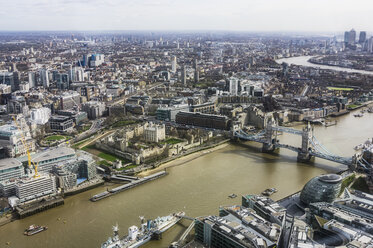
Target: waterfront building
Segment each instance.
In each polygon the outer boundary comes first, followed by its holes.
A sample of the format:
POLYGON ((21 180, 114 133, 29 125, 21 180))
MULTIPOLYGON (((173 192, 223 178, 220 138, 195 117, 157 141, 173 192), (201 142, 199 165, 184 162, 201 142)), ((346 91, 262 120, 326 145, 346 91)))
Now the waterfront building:
POLYGON ((154 124, 150 122, 145 128, 144 131, 144 137, 145 141, 152 142, 158 142, 164 140, 166 137, 165 130, 165 126, 163 123, 162 125, 154 124))
POLYGON ((54 173, 56 174, 57 180, 57 186, 62 189, 67 190, 72 188, 76 186, 77 184, 77 174, 75 174, 60 167, 54 167, 54 173))
POLYGON ((256 211, 250 208, 246 208, 238 205, 233 205, 235 206, 220 207, 219 212, 219 216, 223 217, 231 214, 241 221, 241 224, 254 230, 258 233, 272 242, 276 242, 279 238, 281 231, 281 225, 276 223, 271 222, 264 219, 257 214, 256 211))
POLYGON ((15 196, 16 192, 16 180, 18 179, 11 179, 4 181, 0 181, 0 197, 10 197, 15 196))
POLYGON ((45 174, 41 173, 39 177, 30 177, 19 179, 16 184, 16 195, 19 199, 19 202, 22 203, 38 198, 50 195, 56 193, 56 181, 54 176, 49 174, 45 174))
POLYGON ((75 186, 79 180, 90 180, 96 177, 97 174, 96 169, 96 162, 91 156, 84 152, 80 151, 74 156, 60 158, 60 160, 51 164, 53 172, 55 173, 58 179, 58 182, 61 188, 67 189, 71 188, 75 186))
MULTIPOLYGON (((63 162, 67 162, 66 161, 76 157, 76 153, 75 153, 74 149, 66 147, 57 147, 59 148, 51 149, 47 150, 33 155, 32 156, 33 161, 38 164, 38 171, 45 172, 52 172, 53 170, 53 165, 63 162)), ((22 161, 23 163, 27 163, 27 159, 25 156, 22 161)))
POLYGON ((276 243, 272 241, 250 227, 243 224, 241 220, 233 215, 229 214, 223 217, 209 216, 204 218, 200 218, 195 221, 195 239, 203 244, 207 247, 222 248, 239 248, 256 247, 260 248, 271 247, 275 247, 276 243))
POLYGON ((18 159, 12 158, 7 158, 5 159, 1 159, 0 162, 0 182, 5 181, 10 179, 19 178, 23 176, 24 176, 25 173, 23 165, 18 159))
POLYGON ((258 195, 244 195, 246 196, 242 196, 242 205, 245 207, 250 208, 254 210, 263 218, 274 223, 281 224, 286 211, 286 209, 280 205, 278 203, 267 197, 258 195))
POLYGON ((304 187, 301 192, 300 196, 300 200, 307 205, 311 203, 320 202, 331 202, 335 200, 339 194, 341 188, 342 178, 340 175, 334 174, 326 174, 328 175, 323 175, 315 177, 308 182, 304 187))

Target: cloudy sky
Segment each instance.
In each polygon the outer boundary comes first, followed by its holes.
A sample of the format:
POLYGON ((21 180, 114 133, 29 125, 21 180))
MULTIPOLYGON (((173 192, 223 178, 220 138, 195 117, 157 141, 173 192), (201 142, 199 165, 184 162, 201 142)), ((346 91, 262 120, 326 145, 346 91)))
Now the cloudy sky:
POLYGON ((0 30, 223 30, 246 31, 313 31, 337 32, 350 29, 373 31, 373 21, 371 17, 373 12, 373 0, 0 0, 0 30))

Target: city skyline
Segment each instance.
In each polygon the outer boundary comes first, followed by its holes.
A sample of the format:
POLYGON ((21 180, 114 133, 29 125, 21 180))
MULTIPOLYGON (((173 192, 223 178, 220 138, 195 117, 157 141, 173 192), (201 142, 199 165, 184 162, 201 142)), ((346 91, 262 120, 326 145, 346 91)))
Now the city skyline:
POLYGON ((66 0, 55 0, 51 1, 41 0, 30 2, 23 0, 2 2, 0 13, 0 31, 62 31, 69 30, 73 31, 84 30, 88 31, 95 30, 157 30, 161 31, 170 30, 220 30, 266 32, 323 32, 334 33, 353 28, 357 30, 372 31, 369 25, 369 13, 373 6, 369 1, 365 0, 352 1, 348 0, 339 1, 333 0, 327 2, 319 0, 312 1, 298 0, 282 0, 278 1, 272 0, 261 1, 253 0, 248 1, 234 0, 229 2, 208 0, 200 1, 193 0, 189 1, 160 0, 156 1, 142 0, 138 1, 130 0, 123 1, 115 0, 106 1, 98 0, 91 1, 83 0, 74 1, 66 0))

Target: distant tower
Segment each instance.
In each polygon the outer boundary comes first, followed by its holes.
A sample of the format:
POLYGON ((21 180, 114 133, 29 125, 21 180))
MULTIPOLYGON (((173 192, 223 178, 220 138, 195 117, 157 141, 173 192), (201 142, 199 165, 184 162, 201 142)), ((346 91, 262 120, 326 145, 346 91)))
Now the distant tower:
POLYGON ((373 37, 372 37, 368 39, 367 44, 367 50, 370 54, 371 53, 373 52, 373 37))
POLYGON ((44 88, 48 88, 49 86, 49 77, 48 73, 49 74, 47 69, 42 69, 40 72, 40 76, 42 84, 44 88))
POLYGON ((187 84, 186 77, 186 69, 184 64, 183 68, 182 77, 182 81, 183 85, 186 85, 187 84))
POLYGON ((238 95, 238 79, 233 77, 231 79, 230 77, 229 84, 229 91, 231 95, 238 95))
POLYGON ((195 69, 194 77, 195 83, 198 83, 199 81, 199 73, 198 62, 196 58, 194 61, 194 71, 195 69))
POLYGON ((344 41, 346 44, 347 45, 354 45, 356 41, 356 32, 353 28, 350 32, 346 31, 344 37, 344 41))
POLYGON ((177 60, 176 56, 173 56, 172 59, 172 63, 171 61, 172 67, 172 72, 175 73, 176 73, 177 69, 177 60))
POLYGON ((16 63, 13 63, 12 66, 12 72, 16 72, 17 70, 16 63))
POLYGON ((366 41, 366 32, 365 31, 361 31, 359 37, 359 43, 362 44, 366 41))
POLYGON ((196 84, 197 83, 199 82, 199 72, 197 69, 194 74, 194 78, 196 84))
POLYGON ((35 73, 30 71, 29 73, 28 71, 28 77, 29 87, 32 88, 36 87, 36 77, 35 73))
POLYGON ((349 40, 349 32, 347 31, 345 31, 344 36, 344 43, 347 44, 349 40))

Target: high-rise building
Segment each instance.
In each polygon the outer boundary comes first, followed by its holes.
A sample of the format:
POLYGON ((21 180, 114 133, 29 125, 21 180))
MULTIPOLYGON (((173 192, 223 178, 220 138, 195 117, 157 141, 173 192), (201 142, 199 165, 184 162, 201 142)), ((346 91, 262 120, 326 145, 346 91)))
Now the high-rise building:
POLYGON ((344 42, 348 45, 354 45, 356 40, 356 32, 353 28, 351 31, 346 31, 344 35, 344 42))
POLYGON ((367 50, 370 54, 371 53, 373 52, 373 37, 372 37, 368 39, 367 42, 367 50))
POLYGON ((41 82, 44 88, 48 88, 49 86, 49 73, 47 69, 42 69, 41 71, 40 69, 40 74, 41 82))
POLYGON ((24 202, 32 200, 40 197, 45 196, 56 193, 56 180, 54 176, 48 174, 44 174, 42 173, 40 177, 35 178, 31 177, 25 179, 21 179, 17 182, 16 187, 16 195, 21 203, 24 202))
POLYGON ((199 81, 199 74, 198 61, 196 58, 194 61, 194 71, 195 69, 194 77, 195 83, 198 83, 199 81))
POLYGON ((36 76, 35 72, 28 72, 28 80, 30 88, 32 88, 36 87, 36 76))
POLYGON ((176 56, 173 56, 172 59, 171 66, 172 64, 172 69, 171 69, 173 73, 176 73, 177 67, 177 60, 176 56))
POLYGON ((229 91, 231 95, 238 95, 238 85, 239 83, 237 78, 232 77, 231 79, 230 77, 229 84, 229 91))
POLYGON ((13 63, 12 66, 12 72, 16 72, 17 70, 16 63, 13 63))
POLYGON ((361 31, 359 37, 359 43, 362 44, 366 41, 366 32, 365 31, 361 31))
POLYGON ((195 83, 198 83, 199 81, 199 71, 197 70, 195 70, 194 77, 195 83))
POLYGON ((11 72, 3 72, 1 73, 0 74, 0 84, 3 84, 10 85, 13 92, 15 89, 14 78, 14 74, 11 72))
POLYGON ((349 31, 345 31, 344 36, 344 43, 346 43, 347 45, 349 38, 349 31))
POLYGON ((30 116, 31 120, 37 124, 42 125, 46 124, 51 116, 51 111, 49 108, 43 107, 41 108, 36 108, 31 110, 30 112, 30 116))
POLYGON ((56 76, 56 80, 57 88, 60 89, 69 89, 69 74, 65 73, 58 73, 56 76))
POLYGON ((186 79, 186 69, 184 64, 183 68, 182 77, 182 81, 185 86, 187 82, 186 79))
POLYGON ((16 71, 14 71, 13 74, 14 84, 12 86, 12 90, 18 90, 20 89, 19 84, 20 86, 20 72, 16 71))
POLYGON ((102 54, 94 54, 90 57, 90 61, 89 66, 91 67, 95 67, 99 66, 104 63, 104 55, 102 54))

